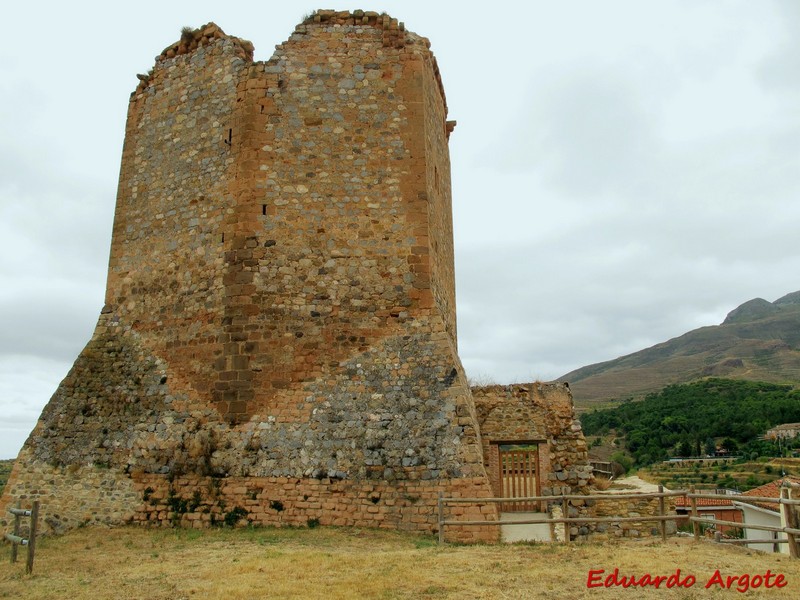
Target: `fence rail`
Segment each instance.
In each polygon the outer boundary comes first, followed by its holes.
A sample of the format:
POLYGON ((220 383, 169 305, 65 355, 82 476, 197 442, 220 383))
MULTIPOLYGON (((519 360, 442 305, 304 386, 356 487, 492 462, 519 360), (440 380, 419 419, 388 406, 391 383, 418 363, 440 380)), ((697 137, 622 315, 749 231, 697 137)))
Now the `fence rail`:
MULTIPOLYGON (((692 514, 689 520, 692 524, 694 537, 698 540, 700 533, 700 523, 706 523, 736 527, 742 529, 750 529, 758 531, 767 531, 775 533, 786 533, 784 542, 772 540, 765 543, 787 543, 790 557, 795 558, 800 557, 800 544, 795 536, 800 536, 800 530, 796 512, 790 507, 800 505, 800 499, 790 498, 790 489, 799 489, 792 484, 780 488, 780 498, 744 496, 729 496, 725 497, 732 502, 747 504, 756 503, 769 503, 778 505, 782 516, 782 521, 786 523, 786 526, 779 527, 755 524, 738 523, 712 518, 698 516, 697 503, 697 498, 715 498, 719 496, 707 494, 697 494, 693 486, 687 496, 690 502, 692 514)), ((759 540, 751 539, 745 539, 742 543, 764 543, 759 540)))
POLYGON ((27 546, 26 574, 31 574, 33 569, 36 536, 38 520, 39 506, 39 500, 33 502, 31 509, 22 509, 19 504, 14 508, 7 509, 14 517, 13 533, 9 534, 5 534, 4 538, 12 543, 11 551, 11 562, 15 563, 17 559, 19 545, 27 546), (24 517, 30 518, 30 527, 28 538, 20 536, 21 520, 24 517))
MULTIPOLYGON (((680 515, 666 515, 665 499, 669 497, 685 497, 690 504, 692 513, 687 520, 691 522, 695 539, 700 539, 700 524, 705 523, 781 533, 786 533, 786 539, 771 539, 767 541, 751 539, 735 540, 717 540, 724 543, 788 543, 790 557, 797 558, 800 554, 798 540, 795 536, 800 536, 800 525, 791 506, 800 506, 800 499, 789 497, 789 488, 798 489, 794 486, 783 487, 779 498, 725 495, 702 493, 697 493, 693 487, 689 490, 665 491, 662 485, 657 493, 605 494, 542 496, 534 496, 515 498, 446 498, 440 491, 438 499, 438 541, 444 543, 444 531, 446 526, 492 526, 538 524, 565 524, 578 523, 604 523, 649 522, 658 523, 662 540, 666 540, 666 522, 681 520, 680 515), (451 504, 505 504, 515 502, 525 503, 540 502, 561 504, 563 517, 555 518, 549 516, 544 518, 508 521, 492 520, 447 520, 444 515, 445 506, 451 504), (785 527, 751 524, 723 520, 705 516, 698 516, 697 499, 721 499, 749 504, 769 502, 778 505, 786 523, 785 527), (632 517, 568 517, 569 500, 576 500, 597 502, 634 499, 658 500, 658 514, 632 517)), ((565 542, 569 542, 569 532, 565 531, 565 542)))
POLYGON ((612 464, 611 462, 601 461, 590 461, 590 466, 592 466, 594 473, 599 473, 604 475, 613 476, 612 464))

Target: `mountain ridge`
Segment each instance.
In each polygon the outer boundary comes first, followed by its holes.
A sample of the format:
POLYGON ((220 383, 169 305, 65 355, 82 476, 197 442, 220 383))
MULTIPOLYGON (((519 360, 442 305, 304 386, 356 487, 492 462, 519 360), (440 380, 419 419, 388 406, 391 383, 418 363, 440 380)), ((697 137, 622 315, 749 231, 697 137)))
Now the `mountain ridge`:
POLYGON ((674 383, 683 383, 707 377, 720 377, 792 384, 800 384, 800 290, 785 295, 773 302, 758 298, 748 300, 729 312, 721 324, 701 327, 639 351, 607 361, 591 364, 569 372, 557 379, 570 383, 576 406, 579 410, 615 400, 640 397, 674 383))

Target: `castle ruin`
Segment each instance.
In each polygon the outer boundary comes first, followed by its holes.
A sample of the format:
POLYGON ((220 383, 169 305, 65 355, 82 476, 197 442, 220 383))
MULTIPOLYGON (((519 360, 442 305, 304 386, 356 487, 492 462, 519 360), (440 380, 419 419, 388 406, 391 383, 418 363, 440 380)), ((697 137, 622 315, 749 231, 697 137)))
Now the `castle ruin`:
MULTIPOLYGON (((121 166, 105 302, 93 336, 49 402, 19 456, 0 505, 40 498, 47 529, 58 532, 83 523, 156 523, 199 527, 217 523, 358 525, 434 532, 437 495, 483 498, 503 494, 500 452, 505 445, 526 444, 533 449, 538 493, 584 490, 592 474, 567 387, 555 383, 470 389, 458 357, 448 141, 455 123, 448 120, 444 89, 428 40, 405 30, 397 20, 376 13, 319 11, 304 21, 267 62, 253 62, 251 43, 227 35, 213 23, 189 32, 165 50, 131 96, 121 166)), ((496 504, 459 504, 459 519, 497 519, 496 504)), ((496 540, 498 527, 464 527, 453 529, 453 540, 496 540)))

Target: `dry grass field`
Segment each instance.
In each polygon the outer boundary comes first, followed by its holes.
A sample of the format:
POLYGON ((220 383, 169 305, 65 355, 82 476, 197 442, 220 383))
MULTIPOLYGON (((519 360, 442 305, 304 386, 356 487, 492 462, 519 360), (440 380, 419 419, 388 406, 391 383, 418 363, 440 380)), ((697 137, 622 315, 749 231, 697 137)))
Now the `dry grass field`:
POLYGON ((3 545, 5 555, 0 563, 0 598, 29 599, 256 599, 267 598, 340 599, 363 598, 398 599, 456 598, 460 599, 655 598, 729 598, 741 596, 735 589, 703 588, 717 568, 722 575, 763 574, 767 571, 785 576, 786 587, 750 590, 743 598, 800 598, 800 560, 686 539, 627 541, 613 544, 436 546, 432 538, 382 531, 332 528, 282 529, 149 530, 140 528, 83 528, 62 537, 41 539, 33 576, 24 576, 24 560, 13 565, 8 562, 9 546, 3 545), (620 575, 670 575, 678 569, 698 580, 691 588, 586 588, 589 570, 600 569, 610 572, 619 567, 620 575))

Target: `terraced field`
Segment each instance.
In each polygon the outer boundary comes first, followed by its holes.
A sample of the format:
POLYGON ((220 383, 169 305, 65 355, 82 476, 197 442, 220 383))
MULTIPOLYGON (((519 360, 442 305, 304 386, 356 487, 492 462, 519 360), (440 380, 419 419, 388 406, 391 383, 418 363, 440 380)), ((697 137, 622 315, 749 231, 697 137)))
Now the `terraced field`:
POLYGON ((783 474, 800 474, 800 459, 765 459, 756 461, 716 463, 707 462, 657 463, 639 471, 639 476, 647 481, 663 485, 670 489, 687 489, 692 485, 702 489, 726 488, 746 491, 779 478, 783 474))

